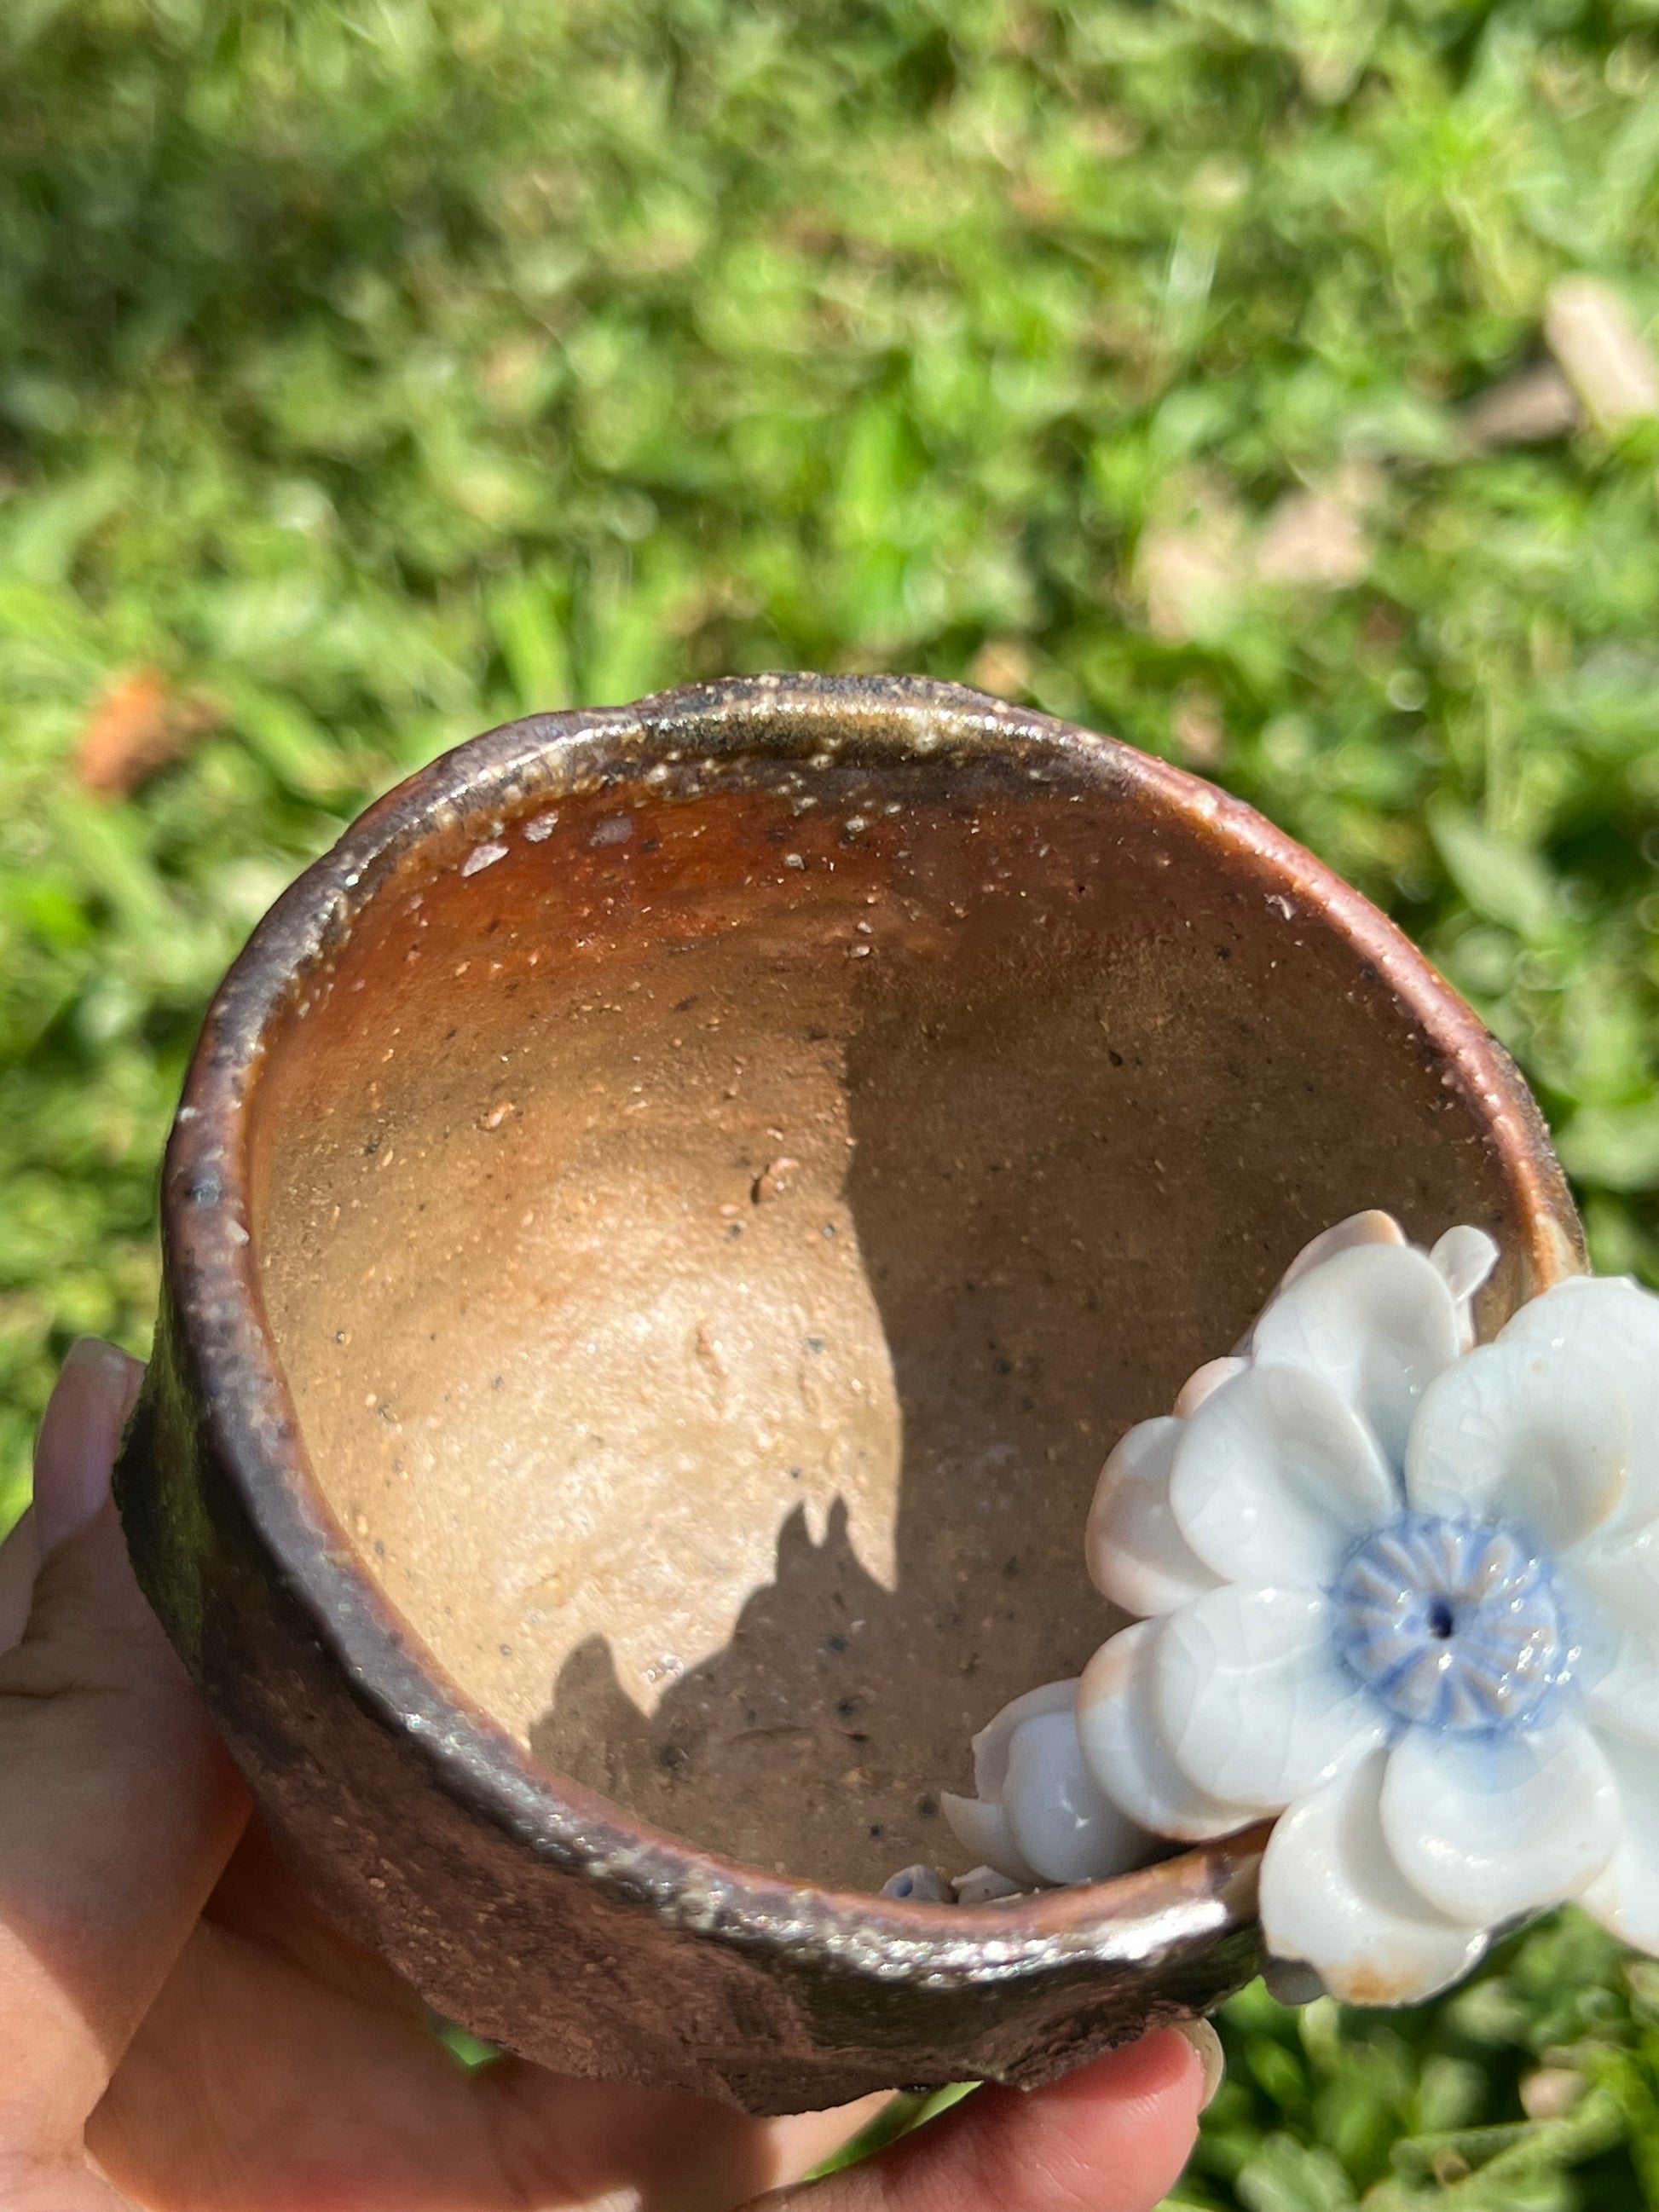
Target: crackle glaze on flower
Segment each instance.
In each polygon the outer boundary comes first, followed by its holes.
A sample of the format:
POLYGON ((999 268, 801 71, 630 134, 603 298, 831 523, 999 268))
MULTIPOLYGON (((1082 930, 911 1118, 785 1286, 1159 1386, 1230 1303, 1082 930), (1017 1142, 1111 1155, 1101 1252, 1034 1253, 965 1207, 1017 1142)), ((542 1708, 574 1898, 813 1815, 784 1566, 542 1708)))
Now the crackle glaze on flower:
POLYGON ((1454 1229, 1427 1254, 1412 1249, 1389 1217, 1370 1213, 1326 1233, 1297 1260, 1238 1352, 1198 1370, 1170 1416, 1131 1430, 1108 1462, 1088 1526, 1090 1569, 1105 1595, 1144 1618, 1103 1646, 1078 1685, 1077 1734, 1083 1766, 1128 1819, 1160 1835, 1197 1841, 1278 1814, 1263 1863, 1260 1909, 1268 1950, 1356 2002, 1413 2002, 1449 1984, 1477 1961, 1493 1927, 1573 1896, 1626 1941, 1659 1950, 1659 1300, 1630 1281, 1575 1278, 1522 1308, 1491 1346, 1474 1347, 1470 1304, 1496 1254, 1480 1231, 1454 1229))
MULTIPOLYGON (((1100 1786, 1082 1758, 1076 1720, 1076 1680, 1043 1686, 1011 1702, 973 1739, 975 1798, 942 1794, 942 1810, 957 1841, 992 1874, 1020 1888, 1101 1879, 1144 1863, 1158 1851, 1157 1840, 1128 1818, 1100 1786)), ((973 1893, 994 1893, 981 1884, 973 1893)))

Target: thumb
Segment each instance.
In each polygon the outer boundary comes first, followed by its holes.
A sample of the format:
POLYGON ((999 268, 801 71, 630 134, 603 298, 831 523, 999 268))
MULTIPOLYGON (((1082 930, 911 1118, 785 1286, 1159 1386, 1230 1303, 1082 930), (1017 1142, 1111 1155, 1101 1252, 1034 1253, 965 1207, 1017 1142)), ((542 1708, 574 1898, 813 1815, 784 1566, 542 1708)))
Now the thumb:
POLYGON ((749 2207, 749 2212, 1150 2212, 1177 2179, 1194 2144, 1199 2112, 1219 2081, 1220 2045, 1206 2023, 1158 2030, 1034 2093, 986 2086, 943 2116, 866 2161, 824 2181, 771 2194, 749 2207))
POLYGON ((43 1422, 37 1446, 33 1528, 21 1537, 41 1559, 22 1639, 0 1660, 0 2172, 58 2167, 78 2159, 82 2125, 192 1927, 246 1817, 240 1785, 185 1674, 138 1593, 108 1487, 114 1451, 143 1370, 112 1346, 85 1339, 71 1348, 43 1422))

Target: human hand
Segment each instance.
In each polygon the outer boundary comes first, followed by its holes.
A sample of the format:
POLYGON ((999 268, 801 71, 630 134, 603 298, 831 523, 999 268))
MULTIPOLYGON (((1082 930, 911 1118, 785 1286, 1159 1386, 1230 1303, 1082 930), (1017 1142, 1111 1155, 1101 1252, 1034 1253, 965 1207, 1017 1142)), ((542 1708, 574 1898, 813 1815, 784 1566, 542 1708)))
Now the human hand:
POLYGON ((429 2032, 418 1996, 386 1966, 328 1925, 289 1878, 262 1836, 202 1705, 136 1588, 109 1492, 110 1465, 143 1370, 110 1346, 83 1340, 68 1358, 37 1443, 35 1504, 0 1553, 0 2203, 16 2212, 1147 2212, 1179 2172, 1219 2055, 1212 2035, 1160 2031, 1033 2094, 988 2088, 872 2160, 815 2185, 797 2182, 881 2102, 769 2124, 690 2098, 562 2078, 510 2057, 468 2073, 429 2032))

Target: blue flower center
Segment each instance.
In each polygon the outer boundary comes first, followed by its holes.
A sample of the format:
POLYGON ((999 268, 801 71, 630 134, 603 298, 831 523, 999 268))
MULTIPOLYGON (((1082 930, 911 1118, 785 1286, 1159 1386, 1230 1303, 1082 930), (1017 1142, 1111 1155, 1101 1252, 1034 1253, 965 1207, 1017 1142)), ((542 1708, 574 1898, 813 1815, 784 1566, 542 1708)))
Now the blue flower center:
POLYGON ((1366 1540, 1349 1556, 1333 1589, 1336 1648, 1346 1665, 1402 1721, 1459 1734, 1505 1732, 1538 1725, 1570 1690, 1578 1653, 1550 1567, 1518 1530, 1501 1524, 1411 1514, 1366 1540))

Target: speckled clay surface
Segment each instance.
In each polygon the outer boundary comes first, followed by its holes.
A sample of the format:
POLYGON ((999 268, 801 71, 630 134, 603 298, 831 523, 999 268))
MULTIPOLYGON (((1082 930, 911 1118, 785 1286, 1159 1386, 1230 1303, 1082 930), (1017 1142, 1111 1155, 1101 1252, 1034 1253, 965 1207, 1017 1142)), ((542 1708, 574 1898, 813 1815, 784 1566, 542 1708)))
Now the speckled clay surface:
POLYGON ((453 2018, 552 2066, 796 2110, 896 2083, 1045 2079, 1153 2020, 1210 2005, 1252 1971, 1257 1833, 1108 1883, 970 1910, 878 1898, 894 1869, 949 1855, 935 1791, 967 1786, 968 1739, 1015 1692, 1077 1672, 1114 1623, 1083 1571, 1083 1523, 1106 1447, 1244 1326, 1304 1238, 1358 1206, 1388 1206, 1415 1236, 1464 1220, 1498 1239, 1491 1316, 1582 1264, 1576 1221, 1530 1099, 1502 1050, 1376 911, 1241 805, 1129 749, 958 690, 909 679, 756 678, 499 729, 433 765, 374 807, 262 924, 210 1011, 166 1164, 163 1326, 118 1483, 139 1574, 205 1692, 283 1846, 331 1908, 453 2018))

